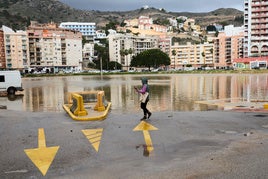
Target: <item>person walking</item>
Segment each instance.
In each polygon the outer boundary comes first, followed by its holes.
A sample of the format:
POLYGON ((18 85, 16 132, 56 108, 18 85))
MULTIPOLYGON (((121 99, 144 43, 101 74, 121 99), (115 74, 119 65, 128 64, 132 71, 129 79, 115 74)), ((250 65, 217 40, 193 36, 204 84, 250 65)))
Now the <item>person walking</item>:
POLYGON ((150 118, 152 114, 147 108, 147 104, 149 100, 149 87, 147 78, 141 78, 142 86, 141 90, 136 87, 133 88, 140 94, 140 106, 143 111, 144 115, 142 119, 141 117, 141 120, 145 120, 150 118))

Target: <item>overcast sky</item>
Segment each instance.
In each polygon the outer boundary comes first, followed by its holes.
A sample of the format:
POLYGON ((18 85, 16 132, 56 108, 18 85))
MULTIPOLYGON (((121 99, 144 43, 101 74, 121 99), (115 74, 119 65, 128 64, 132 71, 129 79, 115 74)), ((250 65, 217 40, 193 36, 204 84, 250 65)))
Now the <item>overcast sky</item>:
POLYGON ((235 8, 243 11, 244 0, 59 0, 62 2, 74 8, 78 9, 89 10, 112 11, 116 11, 135 10, 147 5, 150 7, 163 8, 167 11, 174 12, 207 12, 212 11, 219 8, 235 8))

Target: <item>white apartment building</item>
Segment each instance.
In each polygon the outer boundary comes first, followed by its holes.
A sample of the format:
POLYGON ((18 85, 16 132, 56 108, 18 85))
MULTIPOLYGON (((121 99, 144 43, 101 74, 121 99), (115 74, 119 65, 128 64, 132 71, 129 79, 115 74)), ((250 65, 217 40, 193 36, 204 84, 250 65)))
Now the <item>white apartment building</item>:
POLYGON ((58 28, 56 24, 32 24, 28 27, 27 32, 29 40, 30 68, 50 68, 53 72, 57 72, 61 70, 65 70, 80 71, 82 70, 82 36, 81 32, 58 28))
POLYGON ((86 68, 87 68, 88 63, 91 62, 92 62, 94 55, 94 44, 92 43, 86 43, 85 45, 84 43, 83 50, 83 69, 86 68))
POLYGON ((172 18, 168 18, 169 22, 170 23, 172 27, 177 27, 178 25, 177 19, 174 17, 172 18))
POLYGON ((158 48, 158 37, 154 36, 138 36, 131 34, 123 34, 117 33, 119 34, 110 34, 108 35, 109 43, 109 53, 110 61, 114 61, 120 63, 123 67, 123 69, 128 70, 131 62, 132 56, 136 55, 146 50, 157 48, 158 48), (131 53, 126 54, 122 54, 122 52, 131 49, 131 53))
POLYGON ((29 65, 29 58, 28 53, 29 55, 28 47, 28 43, 27 32, 25 31, 18 31, 16 32, 12 30, 12 29, 5 26, 2 27, 4 34, 4 43, 6 62, 6 68, 9 69, 18 69, 22 70, 28 67, 29 65))
POLYGON ((93 41, 95 39, 96 35, 96 23, 94 22, 63 22, 58 26, 61 28, 73 30, 78 31, 82 33, 82 37, 83 35, 86 39, 87 40, 93 41))
POLYGON ((245 52, 244 56, 247 57, 267 56, 268 54, 268 5, 268 1, 266 0, 244 0, 244 14, 245 36, 245 52))
POLYGON ((213 58, 213 47, 214 45, 209 43, 201 44, 191 44, 190 42, 185 45, 180 45, 177 43, 171 46, 170 52, 171 64, 170 63, 171 68, 178 69, 191 66, 191 67, 198 68, 206 66, 209 67, 213 67, 214 63, 213 58), (173 56, 173 51, 175 52, 173 56))

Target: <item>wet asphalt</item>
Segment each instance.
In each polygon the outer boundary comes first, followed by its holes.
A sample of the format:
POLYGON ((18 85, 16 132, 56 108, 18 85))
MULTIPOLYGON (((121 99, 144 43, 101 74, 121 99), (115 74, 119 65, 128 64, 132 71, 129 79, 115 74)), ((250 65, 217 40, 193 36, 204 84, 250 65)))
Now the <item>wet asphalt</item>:
POLYGON ((112 109, 104 121, 74 121, 64 112, 25 112, 0 109, 0 178, 27 178, 31 179, 38 178, 110 178, 114 179, 129 178, 226 178, 268 178, 268 112, 260 112, 206 111, 182 112, 167 111, 163 112, 153 112, 151 119, 145 122, 158 129, 147 131, 152 143, 153 151, 148 152, 146 137, 142 131, 133 131, 140 123, 141 113, 126 114, 120 115, 114 114, 112 109), (38 147, 38 129, 44 129, 46 147, 60 146, 47 172, 43 175, 24 152, 25 149, 33 149, 38 147), (81 130, 96 130, 103 129, 99 135, 97 151, 93 146, 96 142, 90 141, 81 130))

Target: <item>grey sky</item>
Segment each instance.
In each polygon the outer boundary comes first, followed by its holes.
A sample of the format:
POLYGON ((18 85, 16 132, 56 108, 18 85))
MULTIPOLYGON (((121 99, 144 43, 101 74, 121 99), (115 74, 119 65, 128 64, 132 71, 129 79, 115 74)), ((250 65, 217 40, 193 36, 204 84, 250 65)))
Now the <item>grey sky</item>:
POLYGON ((207 12, 212 11, 219 8, 235 8, 243 11, 244 0, 59 0, 62 2, 74 8, 78 9, 89 10, 112 11, 118 11, 133 10, 138 9, 146 5, 157 8, 163 8, 167 11, 176 12, 207 12))

